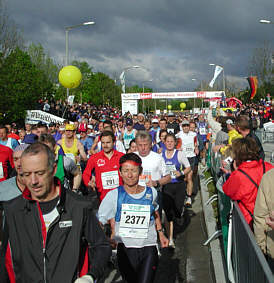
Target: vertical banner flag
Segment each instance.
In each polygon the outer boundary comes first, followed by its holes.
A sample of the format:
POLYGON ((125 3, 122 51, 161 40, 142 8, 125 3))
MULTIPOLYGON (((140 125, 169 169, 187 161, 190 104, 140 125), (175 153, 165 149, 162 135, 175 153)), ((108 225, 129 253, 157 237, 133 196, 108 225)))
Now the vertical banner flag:
POLYGON ((251 91, 250 95, 250 99, 253 99, 257 92, 258 82, 258 80, 256 76, 252 76, 254 77, 249 77, 247 78, 251 91))
POLYGON ((123 71, 120 76, 120 81, 122 86, 122 90, 124 94, 125 92, 125 72, 123 71))
POLYGON ((210 80, 209 86, 212 88, 215 82, 215 81, 219 75, 223 70, 223 67, 216 65, 215 69, 214 76, 211 81, 210 80))

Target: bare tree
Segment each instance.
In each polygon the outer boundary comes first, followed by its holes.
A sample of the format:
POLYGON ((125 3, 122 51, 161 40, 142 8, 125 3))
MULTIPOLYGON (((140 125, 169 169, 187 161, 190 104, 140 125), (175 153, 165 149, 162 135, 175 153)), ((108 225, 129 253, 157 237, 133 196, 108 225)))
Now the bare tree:
POLYGON ((272 51, 270 45, 266 40, 263 47, 255 48, 249 62, 248 68, 248 72, 249 76, 257 76, 260 85, 265 83, 270 82, 272 74, 272 66, 271 62, 272 56, 272 51))
POLYGON ((5 1, 6 0, 0 0, 0 51, 2 55, 4 58, 8 56, 12 50, 13 50, 17 47, 23 47, 23 38, 18 28, 12 19, 10 19, 5 1))

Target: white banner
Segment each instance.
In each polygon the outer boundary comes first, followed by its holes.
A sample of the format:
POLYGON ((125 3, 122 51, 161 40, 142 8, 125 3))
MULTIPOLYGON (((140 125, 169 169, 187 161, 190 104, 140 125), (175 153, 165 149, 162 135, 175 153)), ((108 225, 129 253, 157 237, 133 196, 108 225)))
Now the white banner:
POLYGON ((35 124, 39 122, 43 122, 47 124, 51 123, 52 122, 62 124, 64 120, 63 118, 56 116, 40 110, 27 110, 27 114, 25 119, 25 123, 35 124))
POLYGON ((219 75, 223 70, 223 67, 216 65, 214 75, 212 80, 210 81, 209 86, 212 88, 215 82, 215 81, 219 75))
POLYGON ((129 112, 133 115, 138 114, 138 101, 136 100, 127 100, 123 99, 122 102, 122 112, 123 116, 126 112, 129 112))
POLYGON ((223 91, 201 91, 199 92, 176 92, 156 93, 122 93, 121 96, 122 100, 134 100, 153 99, 170 99, 191 98, 221 98, 222 96, 223 91))

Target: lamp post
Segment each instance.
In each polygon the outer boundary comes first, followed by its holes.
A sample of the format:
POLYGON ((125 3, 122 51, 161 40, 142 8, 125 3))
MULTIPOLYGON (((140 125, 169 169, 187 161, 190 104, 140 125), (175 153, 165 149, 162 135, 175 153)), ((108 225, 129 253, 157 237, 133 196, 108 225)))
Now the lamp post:
MULTIPOLYGON (((78 27, 90 25, 94 25, 96 23, 92 21, 89 22, 86 22, 76 25, 65 27, 65 33, 66 49, 66 54, 65 61, 66 67, 69 63, 69 44, 68 35, 70 30, 78 27)), ((69 95, 69 90, 67 87, 67 99, 69 95)))
POLYGON ((274 22, 273 22, 269 20, 264 19, 260 19, 259 22, 263 24, 274 24, 274 22))
MULTIPOLYGON (((202 81, 200 81, 200 91, 202 91, 202 81)), ((193 81, 197 81, 197 79, 195 78, 190 79, 193 81)), ((194 109, 195 107, 195 97, 194 99, 194 109)), ((203 99, 202 102, 203 104, 203 99)))
POLYGON ((147 71, 147 69, 143 67, 136 65, 128 67, 127 67, 123 69, 122 73, 120 74, 120 80, 122 80, 121 78, 123 78, 124 90, 124 94, 126 90, 125 76, 125 72, 132 69, 139 69, 139 68, 147 71))
MULTIPOLYGON (((147 82, 151 82, 154 80, 152 79, 148 80, 142 82, 143 90, 143 95, 144 93, 144 83, 147 82)), ((142 103, 143 113, 145 112, 145 105, 144 98, 142 103)), ((155 111, 156 109, 156 103, 155 105, 155 111)))

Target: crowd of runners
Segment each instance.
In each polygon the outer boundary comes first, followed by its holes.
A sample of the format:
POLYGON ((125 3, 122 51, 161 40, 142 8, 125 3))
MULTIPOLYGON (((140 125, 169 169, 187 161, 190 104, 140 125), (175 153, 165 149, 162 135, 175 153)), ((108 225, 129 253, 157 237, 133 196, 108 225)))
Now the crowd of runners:
MULTIPOLYGON (((273 116, 273 108, 263 105, 247 105, 240 107, 233 112, 229 109, 217 118, 222 128, 213 139, 211 127, 205 113, 169 112, 158 115, 140 113, 136 116, 129 113, 122 114, 119 109, 106 106, 98 107, 88 104, 65 107, 61 104, 40 101, 39 109, 66 119, 61 123, 39 123, 19 125, 12 123, 0 126, 0 199, 4 213, 1 235, 1 245, 0 282, 95 282, 104 277, 104 270, 113 251, 117 251, 117 264, 123 279, 127 282, 153 282, 161 248, 176 249, 174 237, 174 223, 179 223, 186 209, 191 209, 194 198, 193 181, 197 176, 199 165, 205 167, 209 141, 215 152, 220 152, 224 157, 222 171, 227 180, 223 191, 233 199, 240 201, 240 206, 251 228, 258 222, 253 216, 258 187, 266 171, 274 173, 273 165, 264 161, 264 152, 259 140, 254 133, 255 128, 270 120, 273 116), (254 183, 255 188, 248 194, 254 183)), ((268 215, 262 214, 260 220, 268 215)))

